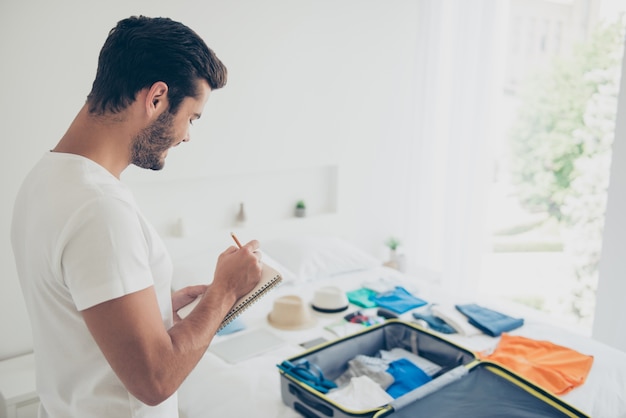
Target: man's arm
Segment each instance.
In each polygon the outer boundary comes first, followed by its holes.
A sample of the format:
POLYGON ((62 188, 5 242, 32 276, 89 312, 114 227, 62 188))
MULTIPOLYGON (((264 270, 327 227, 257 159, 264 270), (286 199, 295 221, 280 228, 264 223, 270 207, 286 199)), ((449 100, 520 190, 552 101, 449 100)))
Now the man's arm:
POLYGON ((148 405, 157 405, 172 395, 195 366, 206 350, 224 318, 237 299, 253 288, 261 277, 261 265, 255 252, 259 242, 253 241, 238 249, 231 247, 221 254, 218 260, 213 283, 209 286, 203 297, 191 314, 168 330, 164 327, 154 288, 150 287, 94 306, 83 311, 83 317, 96 342, 114 371, 130 393, 148 405))

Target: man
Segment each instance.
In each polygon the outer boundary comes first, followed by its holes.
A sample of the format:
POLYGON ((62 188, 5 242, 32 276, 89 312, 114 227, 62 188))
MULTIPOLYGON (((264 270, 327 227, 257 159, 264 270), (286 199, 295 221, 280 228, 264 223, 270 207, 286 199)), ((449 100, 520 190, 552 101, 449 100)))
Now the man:
POLYGON ((190 140, 189 125, 199 118, 211 91, 226 85, 226 68, 195 32, 182 24, 165 18, 134 17, 120 21, 111 31, 101 51, 95 80, 87 101, 55 148, 44 156, 25 179, 15 202, 11 235, 17 269, 32 325, 36 365, 37 387, 41 402, 39 417, 171 417, 178 416, 176 390, 201 358, 223 319, 236 300, 256 285, 262 273, 257 241, 226 249, 219 257, 211 285, 193 286, 172 294, 170 290, 172 266, 164 244, 136 206, 130 191, 118 178, 129 164, 160 171, 170 148, 190 140), (183 321, 174 313, 201 294, 203 299, 183 321))

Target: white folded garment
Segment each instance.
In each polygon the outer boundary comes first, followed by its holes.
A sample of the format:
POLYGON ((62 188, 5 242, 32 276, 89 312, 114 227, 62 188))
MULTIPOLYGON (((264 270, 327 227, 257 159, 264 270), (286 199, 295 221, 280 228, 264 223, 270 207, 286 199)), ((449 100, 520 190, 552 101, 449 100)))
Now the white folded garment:
POLYGON ((394 377, 386 371, 389 366, 388 362, 381 358, 362 355, 358 355, 348 362, 348 369, 335 380, 336 384, 341 387, 349 383, 352 378, 360 376, 368 376, 382 388, 386 390, 390 385, 394 383, 394 377))
POLYGON ((432 305, 431 312, 437 317, 443 320, 461 335, 466 336, 473 336, 482 334, 481 330, 475 327, 468 322, 468 318, 460 312, 453 306, 441 305, 432 305))
POLYGON ((349 384, 342 388, 331 390, 326 396, 340 404, 347 409, 351 409, 357 411, 373 409, 387 404, 395 399, 384 390, 375 382, 367 376, 359 376, 351 379, 349 384))

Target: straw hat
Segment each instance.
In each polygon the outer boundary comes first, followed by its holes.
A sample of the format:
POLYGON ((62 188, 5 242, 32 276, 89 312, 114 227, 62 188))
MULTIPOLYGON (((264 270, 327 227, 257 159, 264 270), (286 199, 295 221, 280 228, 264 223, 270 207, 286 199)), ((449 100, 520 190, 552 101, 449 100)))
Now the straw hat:
POLYGON ((267 318, 270 325, 276 328, 286 330, 296 330, 309 328, 315 325, 316 319, 312 316, 311 312, 307 307, 301 297, 294 295, 286 295, 278 298, 274 301, 273 308, 267 318))
POLYGON ((315 291, 312 303, 312 307, 315 311, 323 313, 336 313, 344 311, 348 309, 349 303, 345 292, 338 287, 334 286, 326 286, 315 291))

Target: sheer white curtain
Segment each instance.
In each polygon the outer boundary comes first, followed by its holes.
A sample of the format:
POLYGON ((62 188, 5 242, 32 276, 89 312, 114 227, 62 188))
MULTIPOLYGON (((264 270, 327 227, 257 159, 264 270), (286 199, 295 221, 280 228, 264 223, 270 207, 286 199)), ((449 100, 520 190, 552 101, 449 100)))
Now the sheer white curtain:
POLYGON ((504 66, 502 27, 505 21, 507 2, 500 0, 423 0, 417 23, 418 31, 416 72, 415 138, 403 145, 406 150, 407 183, 403 185, 407 202, 404 233, 409 272, 416 272, 423 268, 439 273, 442 284, 462 295, 470 296, 477 282, 486 232, 488 186, 493 167, 491 163, 491 143, 494 132, 492 116, 504 66))

